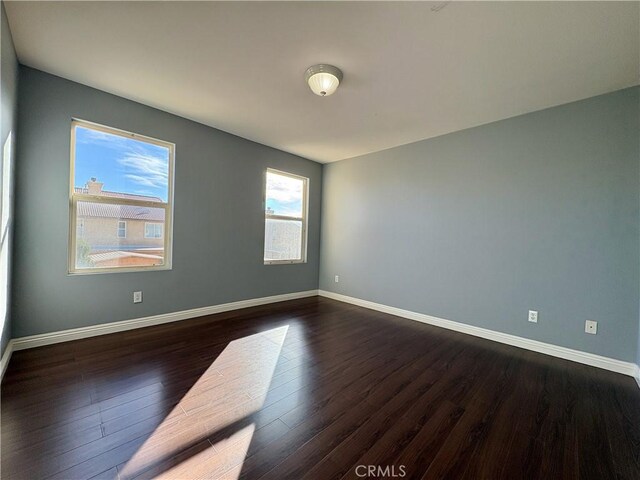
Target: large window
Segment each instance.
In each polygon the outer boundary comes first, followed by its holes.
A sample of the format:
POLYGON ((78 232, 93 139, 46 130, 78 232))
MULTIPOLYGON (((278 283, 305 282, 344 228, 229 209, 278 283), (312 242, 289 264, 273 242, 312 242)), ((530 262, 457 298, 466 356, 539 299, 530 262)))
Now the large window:
POLYGON ((158 269, 171 269, 172 210, 174 150, 174 144, 78 120, 73 120, 71 134, 70 242, 69 273, 88 273, 158 269))
POLYGON ((265 264, 297 263, 306 262, 308 179, 303 177, 275 170, 268 169, 266 173, 265 206, 265 233, 264 260, 265 264))

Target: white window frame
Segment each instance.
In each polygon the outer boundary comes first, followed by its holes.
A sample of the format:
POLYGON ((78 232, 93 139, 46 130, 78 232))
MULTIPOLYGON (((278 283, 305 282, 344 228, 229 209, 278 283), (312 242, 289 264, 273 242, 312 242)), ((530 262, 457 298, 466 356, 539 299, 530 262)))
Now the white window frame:
POLYGON ((160 237, 152 236, 147 236, 147 226, 150 225, 161 225, 161 223, 155 222, 145 222, 144 227, 144 235, 143 235, 145 239, 162 239, 163 237, 163 233, 161 228, 160 232, 160 237))
POLYGON ((263 188, 264 188, 263 203, 265 217, 263 237, 263 257, 265 265, 275 265, 292 264, 307 263, 308 216, 309 178, 275 169, 271 168, 267 168, 264 175, 263 188), (264 253, 266 230, 266 221, 269 219, 291 221, 298 221, 302 223, 301 242, 301 258, 289 260, 268 260, 264 259, 264 253), (302 217, 296 217, 272 214, 267 213, 267 173, 271 173, 292 178, 303 181, 302 196, 302 217))
POLYGON ((175 151, 175 144, 165 141, 79 119, 73 118, 71 124, 69 202, 70 216, 69 229, 68 274, 73 275, 169 270, 172 270, 172 239, 175 151), (131 138, 163 147, 169 150, 168 194, 167 203, 86 194, 75 192, 75 162, 76 130, 78 126, 127 138, 131 138), (76 268, 76 218, 78 202, 85 202, 121 205, 129 205, 165 209, 165 218, 163 235, 164 251, 164 264, 158 265, 123 267, 86 268, 76 268))
POLYGON ((117 229, 117 238, 122 238, 126 239, 127 237, 127 222, 123 220, 118 220, 117 229), (121 223, 124 224, 124 235, 122 236, 120 236, 120 229, 121 231, 120 225, 121 223))

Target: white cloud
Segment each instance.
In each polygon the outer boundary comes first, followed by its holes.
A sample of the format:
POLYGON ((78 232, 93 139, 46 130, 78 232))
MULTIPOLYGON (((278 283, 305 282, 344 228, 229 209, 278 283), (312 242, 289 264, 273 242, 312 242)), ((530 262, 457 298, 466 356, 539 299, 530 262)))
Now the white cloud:
POLYGON ((116 161, 125 169, 125 177, 137 184, 145 187, 160 188, 166 188, 168 184, 168 160, 161 155, 166 152, 164 148, 144 143, 137 140, 83 127, 79 127, 82 133, 77 136, 80 142, 114 149, 123 156, 116 161), (154 155, 156 148, 160 156, 154 155))
POLYGON ((149 154, 136 152, 132 150, 123 157, 117 160, 119 164, 125 167, 126 171, 130 172, 124 176, 133 182, 146 187, 163 188, 168 185, 168 163, 166 159, 160 158, 149 154))
POLYGON ((289 177, 270 173, 267 173, 267 187, 268 197, 280 202, 287 203, 299 202, 302 197, 302 193, 303 181, 289 177))
POLYGON ((125 137, 83 127, 80 126, 78 132, 77 139, 80 143, 104 146, 112 148, 121 148, 126 145, 131 140, 125 137))

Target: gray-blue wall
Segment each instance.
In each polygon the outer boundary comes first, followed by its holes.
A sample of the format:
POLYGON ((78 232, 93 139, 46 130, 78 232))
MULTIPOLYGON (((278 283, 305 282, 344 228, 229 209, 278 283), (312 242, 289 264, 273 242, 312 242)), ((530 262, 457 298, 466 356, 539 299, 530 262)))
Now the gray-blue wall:
POLYGON ((321 165, 140 104, 29 68, 20 67, 18 161, 16 180, 16 205, 13 312, 14 316, 14 337, 18 337, 278 294, 316 289, 318 284, 321 178, 321 165), (70 122, 72 116, 176 143, 173 255, 173 270, 167 271, 70 276, 66 274, 69 227, 69 174, 70 122), (264 214, 262 203, 264 173, 267 166, 310 177, 308 264, 263 266, 264 214), (144 303, 133 305, 132 294, 136 289, 144 292, 144 303))
POLYGON ((324 167, 320 283, 322 289, 511 334, 628 361, 636 361, 638 345, 640 237, 639 224, 639 88, 632 88, 332 164, 324 167), (599 321, 597 336, 583 333, 586 318, 599 321), (539 324, 527 323, 527 310, 539 310, 539 324), (340 283, 334 283, 334 275, 340 275, 340 283))
MULTIPOLYGON (((1 106, 0 133, 0 153, 3 157, 0 166, 0 185, 2 185, 2 167, 4 162, 9 161, 4 155, 3 151, 9 135, 14 139, 16 134, 17 110, 18 64, 10 31, 7 21, 4 4, 0 5, 0 29, 1 57, 0 74, 1 96, 0 102, 1 106)), ((11 213, 7 231, 4 238, 0 239, 7 261, 5 266, 0 265, 0 277, 6 275, 7 281, 7 291, 0 291, 0 301, 6 309, 6 314, 0 318, 2 332, 0 340, 0 353, 4 353, 7 344, 12 334, 12 326, 10 305, 11 285, 11 274, 12 226, 12 213, 11 213)), ((11 164, 15 164, 15 148, 11 148, 11 164)), ((13 168, 9 174, 13 178, 13 168)), ((12 212, 12 204, 8 211, 12 212)), ((10 180, 9 184, 14 183, 10 180)))
MULTIPOLYGON (((169 114, 31 69, 21 66, 13 303, 13 337, 23 336, 318 287, 327 290, 602 355, 640 363, 640 187, 639 88, 633 88, 325 166, 323 188, 320 165, 169 114), (69 122, 74 116, 177 143, 173 271, 75 276, 66 275, 68 228, 69 122), (306 265, 265 266, 261 264, 263 235, 262 176, 267 165, 311 177, 309 259, 306 265), (584 334, 584 319, 599 321, 598 336, 584 334), (321 187, 323 191, 322 261, 319 269, 321 187), (541 311, 538 325, 525 321, 528 308, 541 311), (144 290, 144 304, 132 305, 131 292, 144 290)), ((16 62, 3 17, 2 137, 15 114, 16 62)))

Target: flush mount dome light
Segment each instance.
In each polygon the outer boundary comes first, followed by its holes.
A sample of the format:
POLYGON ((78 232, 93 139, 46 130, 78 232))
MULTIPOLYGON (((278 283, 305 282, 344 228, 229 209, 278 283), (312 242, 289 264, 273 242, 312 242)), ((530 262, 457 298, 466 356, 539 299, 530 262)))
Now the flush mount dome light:
POLYGON ((342 80, 343 76, 341 70, 334 66, 325 64, 318 64, 308 68, 305 73, 305 79, 311 89, 316 95, 323 96, 327 96, 334 93, 342 80))

